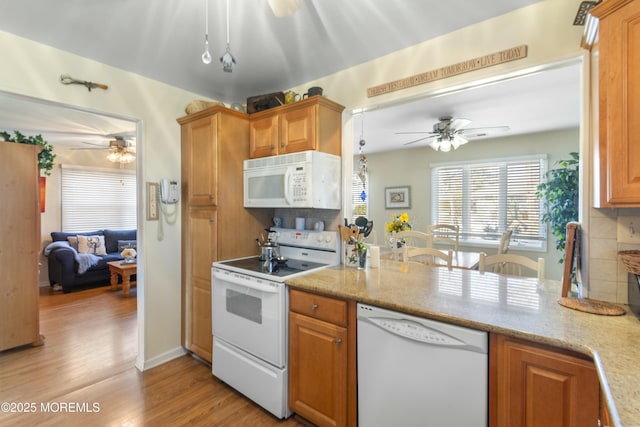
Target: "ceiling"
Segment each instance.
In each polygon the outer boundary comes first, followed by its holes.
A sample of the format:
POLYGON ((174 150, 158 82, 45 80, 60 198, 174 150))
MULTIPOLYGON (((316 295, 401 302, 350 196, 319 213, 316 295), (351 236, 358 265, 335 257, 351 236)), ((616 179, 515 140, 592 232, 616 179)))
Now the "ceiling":
MULTIPOLYGON (((214 61, 206 66, 200 58, 204 50, 205 0, 115 0, 107 2, 95 0, 22 0, 1 3, 0 8, 0 30, 11 33, 228 103, 244 102, 248 96, 280 91, 533 3, 539 0, 484 0, 481 7, 468 7, 468 0, 404 0, 400 3, 383 0, 300 0, 300 9, 291 16, 277 18, 266 0, 230 0, 230 48, 237 61, 233 73, 224 73, 217 59, 226 48, 225 0, 209 0, 209 45, 214 61)), ((577 126, 579 119, 579 95, 577 74, 543 72, 527 81, 519 79, 383 110, 379 109, 365 114, 365 137, 369 152, 400 147, 408 139, 395 135, 396 131, 430 130, 439 116, 447 114, 472 120, 470 127, 510 125, 512 134, 534 129, 577 126), (526 103, 531 110, 519 111, 510 96, 516 96, 518 107, 526 103)), ((102 136, 105 144, 114 135, 134 135, 135 124, 129 121, 47 103, 0 94, 0 129, 17 129, 41 133, 53 145, 77 145, 102 136)), ((68 70, 75 78, 91 80, 91 76, 75 76, 68 70)))

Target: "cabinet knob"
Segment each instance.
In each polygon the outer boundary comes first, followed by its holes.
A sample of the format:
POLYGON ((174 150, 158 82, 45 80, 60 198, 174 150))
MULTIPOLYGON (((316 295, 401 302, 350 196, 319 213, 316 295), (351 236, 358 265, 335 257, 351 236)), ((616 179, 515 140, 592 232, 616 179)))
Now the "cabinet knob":
POLYGON ((213 194, 209 194, 209 199, 212 200, 214 199, 214 195, 213 194))
POLYGON ((311 309, 312 311, 316 311, 318 307, 318 305, 316 304, 312 304, 311 309))
POLYGON ((340 345, 342 342, 343 341, 339 338, 338 337, 335 341, 336 345, 340 345))
POLYGON ((275 149, 275 145, 271 145, 270 147, 271 149, 275 149))
POLYGON ((282 142, 280 145, 281 148, 284 148, 285 146, 284 142, 283 144, 282 142))
POLYGON ((214 223, 214 218, 212 217, 210 217, 209 220, 210 223, 214 223))

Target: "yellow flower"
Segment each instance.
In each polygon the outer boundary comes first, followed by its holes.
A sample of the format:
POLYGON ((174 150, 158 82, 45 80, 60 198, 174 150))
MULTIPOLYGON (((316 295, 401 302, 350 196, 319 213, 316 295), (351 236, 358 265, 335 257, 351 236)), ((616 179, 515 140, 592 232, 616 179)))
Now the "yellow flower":
POLYGON ((412 227, 409 221, 409 216, 406 212, 399 215, 392 217, 392 221, 386 224, 386 232, 397 232, 401 231, 410 230, 412 227))

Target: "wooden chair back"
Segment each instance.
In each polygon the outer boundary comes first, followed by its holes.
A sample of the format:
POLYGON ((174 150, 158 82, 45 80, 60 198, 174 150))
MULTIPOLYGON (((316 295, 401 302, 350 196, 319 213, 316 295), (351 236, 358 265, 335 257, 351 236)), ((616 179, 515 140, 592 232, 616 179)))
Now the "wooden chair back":
POLYGON ((407 254, 408 260, 421 262, 427 265, 442 266, 447 266, 450 270, 452 267, 452 260, 453 254, 452 250, 443 251, 433 248, 429 248, 415 247, 413 248, 407 247, 407 254))
POLYGON ((479 266, 478 270, 481 272, 490 271, 501 274, 514 275, 523 276, 523 268, 536 272, 538 280, 544 280, 544 258, 540 258, 536 261, 525 256, 513 254, 504 254, 488 255, 485 253, 480 253, 479 266), (487 269, 492 266, 491 270, 487 269))
POLYGON ((458 251, 459 239, 459 227, 455 225, 445 224, 436 224, 429 227, 428 230, 431 237, 432 244, 435 243, 443 243, 448 244, 453 246, 453 250, 458 251))
POLYGON ((403 246, 410 248, 425 248, 431 246, 431 236, 427 233, 414 230, 406 230, 404 231, 396 232, 392 233, 394 245, 392 247, 392 251, 394 255, 395 259, 399 259, 403 254, 403 246), (397 245, 397 242, 400 242, 404 240, 404 245, 397 245))

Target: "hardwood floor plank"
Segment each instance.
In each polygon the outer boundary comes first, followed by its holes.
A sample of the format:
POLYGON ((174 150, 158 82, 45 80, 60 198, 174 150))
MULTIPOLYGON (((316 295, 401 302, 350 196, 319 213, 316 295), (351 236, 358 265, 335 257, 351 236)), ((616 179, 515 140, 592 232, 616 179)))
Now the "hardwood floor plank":
POLYGON ((37 410, 33 413, 9 413, 0 411, 0 426, 183 426, 309 426, 305 422, 294 417, 284 420, 280 420, 211 375, 211 367, 188 355, 179 358, 145 372, 139 372, 134 366, 137 348, 136 311, 136 297, 122 298, 122 291, 112 292, 107 288, 90 289, 68 294, 51 293, 48 288, 41 291, 40 302, 41 333, 45 336, 45 345, 38 347, 26 347, 0 352, 0 402, 12 402, 16 404, 34 404, 37 410), (65 410, 66 405, 77 412, 65 410))

